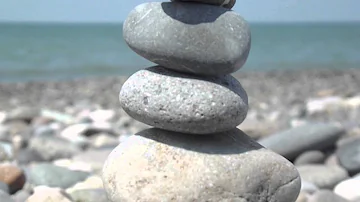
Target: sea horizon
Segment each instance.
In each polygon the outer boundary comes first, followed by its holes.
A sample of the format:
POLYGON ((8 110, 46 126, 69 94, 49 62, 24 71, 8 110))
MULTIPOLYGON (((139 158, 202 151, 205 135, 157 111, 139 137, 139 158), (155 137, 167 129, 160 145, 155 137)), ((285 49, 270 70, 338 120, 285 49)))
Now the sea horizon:
MULTIPOLYGON (((0 81, 17 81, 84 77, 89 76, 102 76, 115 75, 128 76, 139 70, 156 64, 150 62, 134 53, 126 44, 122 37, 122 22, 94 22, 90 23, 82 22, 13 22, 0 21, 0 70, 0 81)), ((360 22, 356 21, 336 22, 324 22, 249 22, 252 34, 252 46, 248 60, 240 71, 302 70, 307 69, 341 69, 360 68, 360 29, 360 22)))

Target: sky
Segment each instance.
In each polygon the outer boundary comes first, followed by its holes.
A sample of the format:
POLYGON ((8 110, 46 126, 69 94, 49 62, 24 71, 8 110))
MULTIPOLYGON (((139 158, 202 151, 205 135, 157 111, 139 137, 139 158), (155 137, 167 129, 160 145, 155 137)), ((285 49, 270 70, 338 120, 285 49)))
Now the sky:
MULTIPOLYGON (((123 22, 130 11, 137 5, 146 2, 151 2, 151 0, 0 0, 0 21, 11 21, 44 22, 123 22)), ((325 21, 329 22, 338 21, 360 21, 360 0, 238 0, 233 10, 240 14, 247 20, 251 22, 302 22, 325 21)))

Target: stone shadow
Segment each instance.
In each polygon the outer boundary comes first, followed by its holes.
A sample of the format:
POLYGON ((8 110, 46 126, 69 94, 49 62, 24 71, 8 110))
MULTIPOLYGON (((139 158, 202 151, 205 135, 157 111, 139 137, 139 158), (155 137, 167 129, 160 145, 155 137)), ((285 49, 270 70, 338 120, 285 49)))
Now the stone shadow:
POLYGON ((226 154, 238 154, 264 148, 260 144, 253 140, 243 132, 236 128, 225 132, 203 135, 186 134, 155 128, 151 128, 139 132, 134 136, 140 136, 164 144, 171 146, 180 148, 201 153, 213 154, 217 154, 221 155, 226 154))
POLYGON ((208 23, 216 21, 216 19, 228 11, 232 11, 229 9, 212 5, 204 4, 193 2, 162 2, 161 5, 164 12, 169 16, 175 20, 179 21, 186 24, 195 25, 203 23, 208 23))

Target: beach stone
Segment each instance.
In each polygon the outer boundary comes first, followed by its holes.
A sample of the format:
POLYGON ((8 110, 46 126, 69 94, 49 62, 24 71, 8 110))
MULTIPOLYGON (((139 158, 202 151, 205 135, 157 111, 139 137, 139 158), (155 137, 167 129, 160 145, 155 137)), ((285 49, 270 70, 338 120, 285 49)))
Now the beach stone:
MULTIPOLYGON (((126 115, 121 116, 121 117, 116 123, 116 125, 120 128, 125 129, 123 128, 128 128, 132 126, 136 120, 135 120, 131 117, 126 114, 126 115)), ((125 111, 124 113, 126 113, 125 111)))
POLYGON ((279 125, 277 122, 273 122, 265 120, 259 120, 255 118, 251 117, 249 117, 249 113, 248 112, 246 119, 236 128, 238 128, 243 131, 249 136, 257 140, 267 136, 274 133, 279 130, 279 125))
POLYGON ((7 115, 7 113, 2 111, 0 111, 0 124, 3 124, 5 122, 7 115))
POLYGON ((109 147, 113 147, 115 148, 120 142, 119 143, 119 138, 117 138, 111 135, 104 133, 102 133, 95 136, 90 140, 91 142, 92 147, 96 148, 109 147))
POLYGON ((24 165, 35 162, 40 162, 44 161, 43 157, 36 151, 32 149, 22 149, 17 152, 16 157, 17 163, 21 165, 24 165))
POLYGON ((349 202, 349 201, 341 197, 329 190, 319 190, 311 196, 309 198, 308 202, 349 202))
POLYGON ((82 190, 87 189, 85 190, 92 189, 103 189, 103 182, 100 176, 96 175, 94 175, 89 177, 88 177, 85 181, 79 182, 75 184, 75 185, 67 189, 66 188, 66 192, 70 194, 78 190, 82 190))
POLYGON ((23 190, 19 190, 19 191, 12 195, 11 197, 14 201, 15 202, 24 202, 32 195, 27 191, 23 190))
POLYGON ((326 158, 324 153, 320 151, 316 150, 311 150, 313 151, 307 151, 303 153, 299 156, 296 159, 294 163, 295 165, 299 165, 316 164, 321 164, 325 161, 325 157, 326 158))
POLYGON ((9 194, 1 190, 0 191, 0 201, 3 202, 14 202, 14 201, 9 194))
POLYGON ((114 119, 116 114, 114 110, 108 109, 97 109, 99 110, 95 110, 89 113, 88 117, 94 122, 110 122, 114 119))
POLYGON ((248 99, 245 91, 237 80, 230 75, 204 78, 192 75, 171 71, 159 66, 155 66, 137 72, 130 77, 123 85, 119 95, 121 106, 130 116, 139 121, 155 127, 167 130, 195 134, 206 134, 225 131, 232 129, 239 125, 245 119, 248 108, 248 99))
POLYGON ((300 192, 299 196, 298 197, 295 202, 307 202, 309 197, 307 193, 305 192, 300 192))
POLYGON ((302 181, 306 181, 312 183, 321 189, 331 189, 335 187, 335 185, 344 180, 349 178, 348 174, 345 169, 344 169, 339 166, 314 165, 300 165, 302 166, 297 166, 297 169, 300 174, 302 181))
POLYGON ((338 158, 336 155, 337 154, 332 154, 330 155, 329 155, 325 161, 325 165, 333 165, 340 166, 338 158))
POLYGON ((75 136, 91 136, 95 134, 103 132, 107 132, 112 133, 113 129, 112 124, 108 122, 95 122, 91 123, 84 123, 74 124, 69 126, 63 130, 61 131, 60 136, 65 138, 70 139, 75 136))
POLYGON ((223 201, 294 202, 300 190, 300 178, 294 166, 284 158, 277 154, 265 149, 242 132, 237 129, 221 133, 204 136, 178 133, 155 128, 151 128, 140 132, 132 136, 125 142, 119 145, 109 156, 103 168, 103 182, 110 201, 146 201, 150 202, 157 201, 207 201, 212 202, 223 201))
POLYGON ((8 164, 0 164, 0 182, 1 182, 5 183, 8 187, 9 189, 9 193, 12 194, 22 189, 26 181, 26 178, 24 173, 23 170, 16 166, 8 164))
POLYGON ((5 122, 16 121, 23 121, 29 123, 36 117, 38 117, 40 114, 40 110, 36 108, 30 107, 18 107, 11 111, 7 114, 5 122))
POLYGON ((334 189, 334 193, 348 200, 354 200, 358 198, 360 198, 360 190, 359 192, 360 184, 360 179, 349 179, 344 181, 343 181, 336 185, 334 189))
POLYGON ((108 202, 108 199, 106 193, 104 189, 84 189, 82 190, 78 190, 71 193, 71 196, 74 201, 79 202, 108 202))
POLYGON ((28 169, 27 173, 29 180, 30 183, 37 186, 41 185, 45 185, 49 187, 54 187, 67 188, 79 182, 84 180, 89 176, 88 172, 70 170, 66 168, 53 165, 49 163, 41 163, 39 164, 34 164, 29 166, 28 169))
POLYGON ((41 116, 44 118, 51 119, 51 120, 65 124, 74 124, 76 121, 76 119, 72 116, 71 115, 56 111, 46 109, 42 109, 41 112, 41 116))
POLYGON ((10 192, 9 187, 8 185, 1 181, 0 182, 0 191, 2 191, 6 193, 9 193, 10 192))
POLYGON ((83 162, 89 164, 94 171, 96 172, 101 170, 106 160, 106 159, 111 152, 113 148, 109 149, 94 149, 88 150, 84 152, 77 155, 73 156, 72 160, 73 160, 80 163, 83 162))
POLYGON ((350 142, 345 143, 343 144, 337 149, 336 154, 339 160, 340 165, 344 167, 351 174, 355 174, 360 172, 360 139, 357 139, 350 142))
POLYGON ((33 136, 36 137, 42 136, 44 137, 55 136, 58 132, 57 130, 52 127, 50 126, 52 125, 44 125, 34 128, 33 132, 33 136))
POLYGON ((168 2, 151 2, 139 5, 131 11, 124 23, 123 30, 123 35, 126 42, 133 51, 156 64, 178 71, 203 75, 223 75, 233 73, 242 67, 245 63, 249 54, 251 43, 250 29, 246 21, 239 15, 235 12, 225 8, 205 4, 168 2))
POLYGON ((68 195, 62 190, 58 188, 52 188, 44 186, 37 186, 39 187, 35 187, 34 192, 27 200, 26 202, 72 202, 72 200, 70 196, 68 195))
POLYGON ((0 162, 1 162, 5 161, 10 160, 12 159, 14 155, 13 148, 11 143, 5 142, 0 141, 0 162))
POLYGON ((235 5, 236 1, 237 0, 170 0, 173 2, 177 2, 175 1, 182 2, 193 2, 206 4, 210 4, 224 7, 225 8, 231 8, 235 5))
POLYGON ((319 190, 319 188, 314 184, 310 182, 302 180, 301 185, 301 191, 304 192, 311 194, 314 193, 314 192, 319 190))
POLYGON ((339 124, 333 123, 311 123, 292 128, 282 132, 274 134, 260 140, 259 143, 265 147, 285 157, 290 160, 294 159, 301 154, 306 151, 311 150, 322 150, 327 148, 333 146, 338 139, 343 135, 345 131, 339 124))
POLYGON ((69 158, 81 152, 81 148, 65 139, 54 136, 55 137, 46 137, 38 136, 40 137, 35 137, 31 139, 29 147, 39 153, 43 159, 47 161, 50 161, 62 158, 69 158))
POLYGON ((77 162, 70 159, 60 159, 53 161, 53 164, 57 166, 64 167, 70 170, 82 171, 87 172, 92 172, 93 169, 89 163, 81 162, 77 162))

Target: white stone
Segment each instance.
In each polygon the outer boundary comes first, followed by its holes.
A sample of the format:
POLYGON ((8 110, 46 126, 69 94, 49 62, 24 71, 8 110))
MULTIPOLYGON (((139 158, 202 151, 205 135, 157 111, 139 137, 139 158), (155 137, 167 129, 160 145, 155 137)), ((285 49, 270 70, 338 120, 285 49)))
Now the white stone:
POLYGON ((344 181, 343 181, 336 185, 334 189, 334 193, 348 200, 354 200, 360 197, 360 179, 349 179, 344 181))
POLYGON ((91 120, 95 122, 109 122, 113 120, 115 116, 115 111, 113 110, 96 110, 91 112, 90 111, 89 115, 88 115, 91 120))
POLYGON ((306 108, 308 113, 312 114, 325 111, 331 107, 341 107, 343 104, 344 99, 338 96, 329 96, 329 97, 314 99, 310 99, 306 104, 306 108))
POLYGON ((7 114, 4 112, 0 111, 0 124, 4 123, 5 119, 6 121, 7 114))

